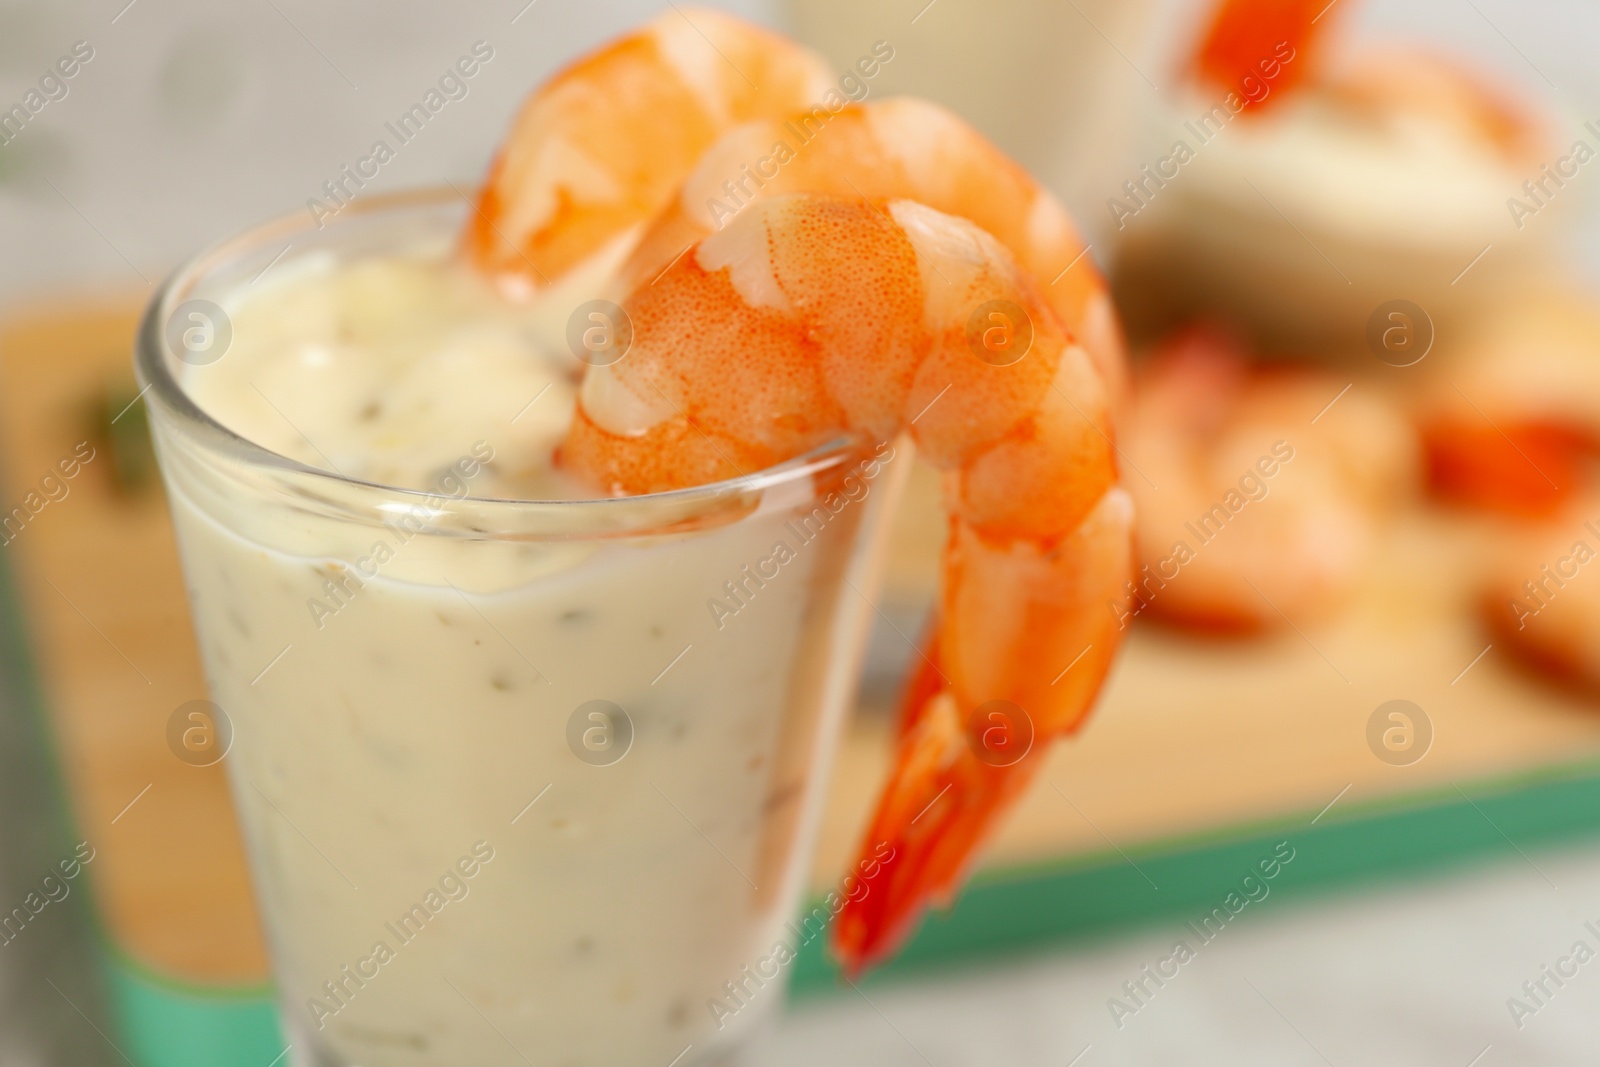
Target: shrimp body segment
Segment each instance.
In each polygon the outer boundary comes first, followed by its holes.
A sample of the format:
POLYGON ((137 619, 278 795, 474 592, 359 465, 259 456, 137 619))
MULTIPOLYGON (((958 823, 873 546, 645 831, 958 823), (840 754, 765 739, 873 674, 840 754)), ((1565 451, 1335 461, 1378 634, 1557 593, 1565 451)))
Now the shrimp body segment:
POLYGON ((1047 741, 1073 731, 1087 715, 1119 640, 1106 604, 1119 599, 1130 572, 1132 503, 1116 481, 1108 389, 1096 365, 1029 275, 999 241, 972 223, 911 201, 796 194, 760 199, 627 298, 633 346, 618 364, 588 368, 577 415, 560 455, 569 469, 617 493, 643 493, 704 483, 769 466, 848 433, 882 441, 907 432, 922 455, 944 471, 951 530, 944 555, 936 684, 925 684, 863 845, 864 858, 886 843, 895 850, 868 894, 847 906, 836 922, 836 949, 853 971, 894 950, 929 900, 951 895, 979 843, 1038 768, 1047 741), (992 301, 1009 301, 1031 321, 1032 345, 1015 361, 982 359, 969 342, 972 312, 992 301), (1027 755, 1005 767, 975 742, 974 715, 996 700, 1031 722, 1035 740, 1027 755))
POLYGON ((748 123, 732 130, 706 151, 679 190, 645 232, 622 274, 628 289, 650 281, 694 243, 721 228, 746 207, 774 194, 812 193, 877 200, 907 199, 970 221, 998 240, 1041 285, 1045 299, 1088 351, 1117 399, 1124 388, 1125 346, 1107 287, 1068 213, 1048 190, 962 119, 937 104, 911 97, 896 97, 829 111, 824 109, 748 123))
POLYGON ((482 190, 464 241, 467 258, 485 273, 528 287, 551 283, 593 255, 623 241, 662 208, 703 153, 725 130, 749 120, 804 110, 834 87, 833 72, 822 58, 789 40, 715 10, 676 6, 636 32, 623 36, 555 75, 527 100, 482 190))

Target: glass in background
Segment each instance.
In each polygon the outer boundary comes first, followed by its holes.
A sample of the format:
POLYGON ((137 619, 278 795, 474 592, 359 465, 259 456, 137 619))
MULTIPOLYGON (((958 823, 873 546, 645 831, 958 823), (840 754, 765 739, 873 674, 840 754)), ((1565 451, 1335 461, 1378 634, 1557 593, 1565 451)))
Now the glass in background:
POLYGON ((1098 243, 1110 222, 1103 205, 1108 191, 1118 187, 1131 156, 1138 96, 1156 93, 1139 72, 1141 48, 1156 0, 1080 0, 1065 3, 1033 0, 792 0, 791 25, 799 38, 823 52, 841 71, 851 68, 881 40, 893 48, 893 57, 870 82, 870 98, 893 94, 921 95, 950 107, 980 129, 1060 196, 1092 245, 1098 243))

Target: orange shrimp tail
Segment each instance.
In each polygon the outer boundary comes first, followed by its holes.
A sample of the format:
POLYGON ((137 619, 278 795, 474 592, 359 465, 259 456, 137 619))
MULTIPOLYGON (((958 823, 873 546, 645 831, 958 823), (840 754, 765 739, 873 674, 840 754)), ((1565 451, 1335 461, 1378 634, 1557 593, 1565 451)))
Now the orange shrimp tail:
POLYGON ((1096 700, 1122 636, 1131 561, 1132 507, 1122 489, 1111 489, 1070 535, 1048 548, 995 547, 957 526, 947 560, 948 587, 941 611, 936 671, 950 675, 949 688, 938 688, 925 676, 914 676, 907 704, 933 689, 931 697, 916 704, 897 748, 895 765, 861 845, 845 905, 834 927, 834 949, 846 972, 853 975, 891 955, 908 938, 926 905, 950 903, 984 842, 1044 765, 1050 745, 1081 728, 1096 700), (1007 621, 1001 607, 1025 602, 1035 598, 1022 617, 1007 621))
POLYGON ((1238 94, 1246 114, 1258 114, 1313 75, 1328 19, 1333 17, 1329 0, 1224 0, 1218 6, 1193 60, 1193 77, 1206 86, 1238 94))
POLYGON ((928 902, 947 904, 987 832, 997 824, 999 815, 1022 790, 1044 758, 1036 750, 1011 767, 993 766, 981 759, 961 722, 955 701, 946 697, 929 701, 901 741, 893 775, 865 838, 858 877, 835 924, 833 945, 844 971, 852 977, 893 954, 910 935, 928 902))

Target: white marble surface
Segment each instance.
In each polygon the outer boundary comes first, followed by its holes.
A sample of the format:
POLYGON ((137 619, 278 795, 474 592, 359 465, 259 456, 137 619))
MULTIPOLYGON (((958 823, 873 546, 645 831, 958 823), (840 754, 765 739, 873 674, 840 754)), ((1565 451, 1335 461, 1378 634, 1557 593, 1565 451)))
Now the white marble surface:
POLYGON ((1268 896, 1255 914, 1248 908, 1118 1028, 1107 1004, 1140 969, 1166 955, 1180 936, 1199 944, 1178 919, 1104 941, 913 981, 799 1001, 763 1052, 761 1067, 796 1067, 825 1063, 895 1067, 994 1067, 1017 1065, 1155 1067, 1159 1065, 1397 1067, 1575 1066, 1600 1061, 1600 954, 1585 964, 1546 1003, 1517 1026, 1506 1003, 1547 964, 1554 966, 1580 939, 1600 953, 1600 938, 1583 927, 1590 920, 1600 929, 1600 849, 1539 851, 1416 880, 1320 896, 1268 896))
MULTIPOLYGON (((384 122, 414 102, 452 61, 479 38, 495 47, 495 60, 375 181, 376 190, 477 176, 520 97, 552 65, 662 5, 647 0, 501 0, 482 2, 259 0, 69 0, 0 0, 0 107, 9 107, 77 39, 91 42, 96 56, 0 156, 0 305, 16 305, 72 290, 143 289, 215 236, 302 206, 339 167, 365 151, 384 122)), ((1511 858, 1488 867, 1313 900, 1273 900, 1219 938, 1119 1031, 1105 1005, 1123 981, 1167 949, 1178 924, 917 982, 801 1002, 765 1051, 773 1067, 821 1063, 891 1065, 1245 1064, 1438 1065, 1580 1064, 1600 1060, 1600 960, 1590 963, 1519 1032, 1504 1001, 1583 936, 1584 919, 1600 920, 1600 850, 1592 847, 1511 858)), ((1351 15, 1365 32, 1396 31, 1450 42, 1538 94, 1560 93, 1578 116, 1600 117, 1600 9, 1590 0, 1371 0, 1351 15)), ((1160 55, 1161 44, 1120 41, 1131 65, 1160 55)), ((781 21, 777 0, 747 0, 741 10, 781 21)), ((1592 263, 1592 228, 1576 236, 1592 263)), ((908 22, 903 47, 916 47, 916 31, 908 22)), ((925 4, 905 0, 907 20, 925 4)))

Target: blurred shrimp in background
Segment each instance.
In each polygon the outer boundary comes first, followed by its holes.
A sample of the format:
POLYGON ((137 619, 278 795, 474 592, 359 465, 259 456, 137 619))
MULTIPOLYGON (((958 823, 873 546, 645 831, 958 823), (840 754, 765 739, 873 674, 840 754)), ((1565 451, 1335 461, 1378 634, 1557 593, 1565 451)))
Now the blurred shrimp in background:
POLYGON ((1466 509, 1534 519, 1550 516, 1591 484, 1600 444, 1600 317, 1593 298, 1565 286, 1542 290, 1530 288, 1491 305, 1441 353, 1443 369, 1428 368, 1427 381, 1417 398, 1418 416, 1427 446, 1430 486, 1440 500, 1466 509))
POLYGON ((1450 362, 1431 376, 1415 402, 1426 448, 1428 484, 1439 505, 1486 530, 1485 560, 1476 579, 1485 629, 1535 677, 1571 687, 1592 698, 1600 695, 1600 580, 1590 577, 1587 566, 1600 544, 1600 318, 1594 299, 1566 285, 1524 292, 1487 310, 1477 321, 1477 331, 1443 353, 1450 362))
POLYGON ((1248 352, 1218 333, 1197 326, 1170 336, 1141 368, 1122 446, 1130 470, 1125 479, 1135 498, 1141 568, 1132 583, 1133 611, 1203 630, 1249 632, 1315 619, 1337 609, 1364 574, 1388 513, 1416 481, 1417 453, 1412 428, 1393 403, 1373 395, 1341 396, 1342 381, 1324 370, 1288 364, 1252 366, 1248 352))

